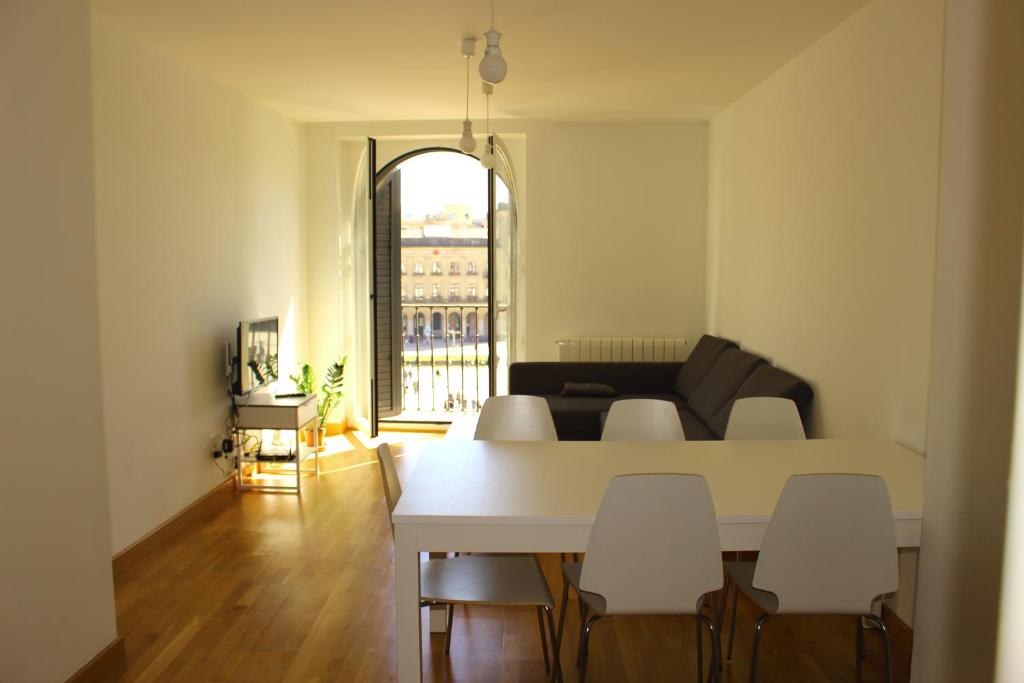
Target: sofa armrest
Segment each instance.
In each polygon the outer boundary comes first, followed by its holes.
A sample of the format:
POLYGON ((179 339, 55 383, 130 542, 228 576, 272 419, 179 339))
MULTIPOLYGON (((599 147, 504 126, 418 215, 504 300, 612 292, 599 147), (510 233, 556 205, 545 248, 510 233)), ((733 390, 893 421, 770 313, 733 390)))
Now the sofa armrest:
POLYGON ((509 394, 545 395, 560 394, 566 382, 595 382, 611 385, 621 394, 674 393, 673 385, 684 363, 672 362, 518 362, 509 367, 509 394))

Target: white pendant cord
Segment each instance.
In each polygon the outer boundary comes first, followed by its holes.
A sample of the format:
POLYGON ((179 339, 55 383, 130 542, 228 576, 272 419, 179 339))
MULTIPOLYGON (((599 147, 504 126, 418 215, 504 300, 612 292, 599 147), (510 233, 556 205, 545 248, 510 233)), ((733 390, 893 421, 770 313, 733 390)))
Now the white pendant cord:
POLYGON ((468 120, 469 93, 470 81, 470 57, 467 55, 465 59, 466 61, 466 89, 465 112, 465 120, 468 120))
POLYGON ((490 27, 493 31, 495 27, 495 0, 491 0, 491 25, 490 27))

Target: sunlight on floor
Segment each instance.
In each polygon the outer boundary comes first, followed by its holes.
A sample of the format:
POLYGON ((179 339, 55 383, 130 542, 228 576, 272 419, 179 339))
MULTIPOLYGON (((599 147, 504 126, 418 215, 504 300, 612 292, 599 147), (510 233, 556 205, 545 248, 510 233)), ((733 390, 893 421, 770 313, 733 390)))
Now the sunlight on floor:
POLYGON ((419 444, 442 438, 445 434, 435 431, 423 432, 403 431, 380 432, 377 438, 371 438, 367 433, 356 431, 348 431, 343 434, 328 436, 325 443, 326 449, 320 456, 321 462, 321 474, 333 474, 370 466, 377 466, 377 461, 372 452, 381 444, 401 445, 403 447, 394 454, 397 459, 410 454, 405 448, 409 444, 419 444))

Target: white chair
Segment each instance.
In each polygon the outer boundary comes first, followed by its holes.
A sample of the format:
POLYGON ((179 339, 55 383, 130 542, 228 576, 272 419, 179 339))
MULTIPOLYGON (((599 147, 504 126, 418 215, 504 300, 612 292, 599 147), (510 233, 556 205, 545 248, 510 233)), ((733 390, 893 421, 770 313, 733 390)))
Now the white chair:
MULTIPOLYGON (((726 594, 731 583, 750 597, 764 611, 756 622, 750 680, 756 681, 757 663, 762 627, 769 616, 781 614, 821 614, 852 615, 857 617, 856 675, 859 682, 864 651, 863 618, 877 625, 883 634, 886 648, 887 680, 892 681, 890 638, 884 623, 872 613, 872 605, 877 598, 898 589, 897 547, 890 499, 885 481, 878 476, 846 474, 811 474, 791 477, 783 490, 767 528, 756 563, 749 561, 726 562, 727 579, 726 594)), ((728 656, 731 661, 738 592, 734 592, 728 656)))
POLYGON ((724 437, 725 440, 800 440, 806 438, 804 430, 796 404, 790 399, 771 397, 749 397, 738 399, 734 402, 729 417, 724 437))
POLYGON ((601 441, 684 441, 685 437, 677 408, 674 404, 668 401, 653 399, 627 399, 613 402, 605 422, 601 437, 601 441))
POLYGON ((537 396, 519 395, 492 396, 483 403, 474 436, 474 440, 505 441, 540 441, 557 440, 557 433, 546 398, 537 396))
POLYGON ((712 621, 700 612, 706 595, 723 587, 723 574, 717 520, 710 491, 703 476, 681 474, 635 474, 615 477, 609 483, 591 530, 583 564, 563 563, 563 591, 558 631, 555 642, 555 674, 561 674, 559 657, 570 586, 576 591, 581 603, 581 628, 579 662, 581 683, 585 680, 590 633, 595 623, 602 618, 623 615, 678 614, 695 616, 698 634, 697 681, 703 677, 702 624, 710 628, 713 646, 712 669, 717 675, 721 650, 717 629, 712 621))
MULTIPOLYGON (((420 564, 420 606, 443 605, 447 606, 447 626, 445 640, 445 653, 450 654, 454 604, 480 604, 536 607, 545 671, 550 671, 547 637, 544 631, 544 615, 546 614, 550 638, 554 644, 553 599, 541 569, 535 557, 527 555, 467 555, 462 557, 430 559, 420 564)), ((381 444, 377 451, 385 497, 390 517, 401 495, 401 487, 389 445, 381 444)))

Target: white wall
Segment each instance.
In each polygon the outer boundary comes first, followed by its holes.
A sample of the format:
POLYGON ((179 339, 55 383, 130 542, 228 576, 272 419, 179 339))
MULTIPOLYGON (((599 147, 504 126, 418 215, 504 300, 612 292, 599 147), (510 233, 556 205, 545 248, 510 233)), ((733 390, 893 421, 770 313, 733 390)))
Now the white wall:
POLYGON ((95 89, 96 194, 102 357, 114 550, 120 552, 204 494, 224 478, 210 458, 210 435, 223 432, 228 406, 223 368, 223 343, 233 339, 235 326, 240 319, 277 315, 282 323, 281 369, 288 372, 305 352, 306 332, 303 138, 301 126, 188 69, 120 33, 104 19, 95 16, 93 49, 95 89))
MULTIPOLYGON (((520 245, 517 299, 521 341, 519 360, 544 360, 557 358, 556 338, 573 335, 619 335, 684 336, 694 342, 704 330, 707 182, 707 127, 703 124, 587 124, 521 120, 492 122, 494 128, 508 141, 520 200, 518 222, 520 245)), ((426 122, 324 123, 307 125, 307 160, 310 260, 311 354, 325 360, 343 349, 355 364, 360 360, 347 346, 356 346, 341 324, 345 314, 331 289, 338 286, 338 239, 352 219, 357 154, 368 134, 378 138, 380 164, 418 139, 437 143, 461 128, 459 122, 432 121, 426 122)), ((358 392, 356 368, 351 367, 349 393, 358 392)), ((351 268, 352 253, 340 254, 345 268, 351 268)))
POLYGON ((719 115, 711 123, 708 327, 809 380, 816 391, 812 434, 816 436, 888 436, 922 452, 925 446, 939 150, 943 2, 939 0, 875 0, 719 115))
POLYGON ((4 388, 0 395, 3 475, 0 482, 0 681, 63 681, 116 638, 99 359, 96 256, 92 187, 93 177, 88 3, 45 0, 0 1, 0 151, 0 285, 4 306, 4 327, 0 339, 0 355, 5 359, 4 388))
POLYGON ((1020 610, 1013 611, 1013 594, 1019 590, 1021 574, 1007 574, 1004 586, 1013 587, 1004 602, 1004 625, 1019 624, 999 634, 997 627, 1018 354, 1022 245, 1022 179, 1024 175, 1024 95, 1023 4, 1017 0, 948 0, 943 94, 942 175, 940 189, 932 369, 923 527, 912 673, 915 681, 931 683, 993 680, 996 639, 1001 634, 1002 681, 1021 681, 1024 671, 1013 668, 1014 654, 1020 662, 1020 610))
POLYGON ((704 331, 707 180, 707 126, 700 124, 597 124, 554 123, 527 135, 527 170, 530 186, 530 227, 528 245, 526 332, 526 360, 557 360, 556 339, 569 336, 653 336, 686 337, 692 346, 704 331))

